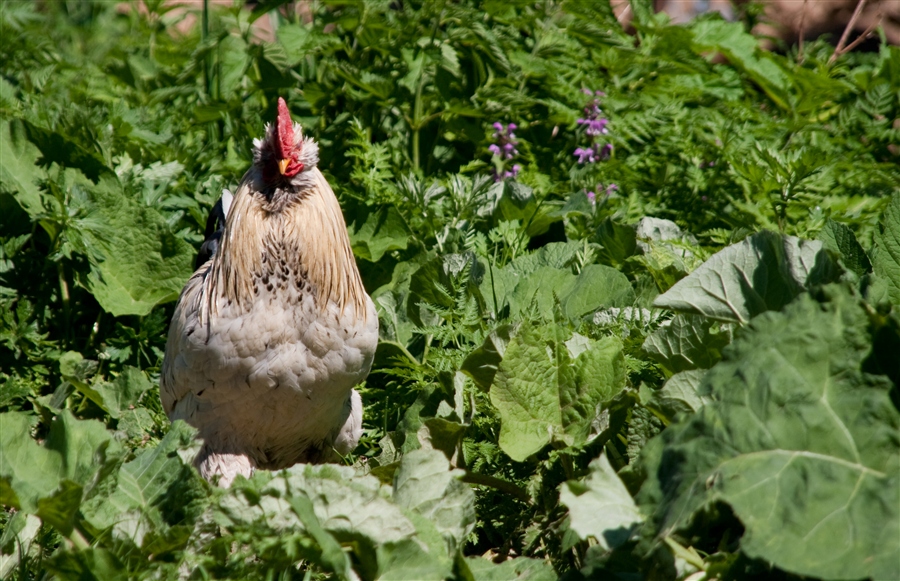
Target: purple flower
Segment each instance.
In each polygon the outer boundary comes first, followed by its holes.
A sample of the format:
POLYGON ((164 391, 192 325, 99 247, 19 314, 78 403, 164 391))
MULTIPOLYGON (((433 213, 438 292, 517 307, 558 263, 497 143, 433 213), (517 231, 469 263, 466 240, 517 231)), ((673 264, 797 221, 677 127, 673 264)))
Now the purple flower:
POLYGON ((584 149, 579 147, 574 151, 574 155, 578 158, 578 164, 590 163, 594 163, 596 160, 596 153, 593 148, 584 149))
POLYGON ((596 203, 596 196, 595 192, 591 191, 586 191, 588 192, 585 192, 588 199, 591 203, 592 205, 596 203))
POLYGON ((614 191, 616 191, 620 188, 615 184, 609 184, 606 189, 606 194, 609 195, 614 191))
POLYGON ((522 168, 518 164, 514 165, 509 170, 505 170, 506 162, 515 158, 519 153, 517 149, 518 142, 515 139, 516 135, 512 132, 519 127, 514 123, 510 123, 506 125, 498 121, 492 125, 495 131, 492 138, 497 142, 492 144, 488 148, 494 158, 494 163, 495 167, 492 173, 495 181, 500 181, 504 179, 514 178, 522 168))
POLYGON ((587 126, 585 133, 590 136, 595 136, 608 133, 606 126, 608 123, 608 119, 604 118, 596 119, 582 119, 584 118, 576 120, 578 124, 587 126))

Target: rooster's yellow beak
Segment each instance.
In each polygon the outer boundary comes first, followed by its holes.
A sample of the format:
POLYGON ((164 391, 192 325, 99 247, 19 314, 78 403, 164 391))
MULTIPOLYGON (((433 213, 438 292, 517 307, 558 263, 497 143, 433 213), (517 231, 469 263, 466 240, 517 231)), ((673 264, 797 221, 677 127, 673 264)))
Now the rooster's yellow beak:
POLYGON ((281 175, 284 175, 290 163, 291 159, 287 158, 288 159, 281 159, 278 163, 279 170, 281 175))

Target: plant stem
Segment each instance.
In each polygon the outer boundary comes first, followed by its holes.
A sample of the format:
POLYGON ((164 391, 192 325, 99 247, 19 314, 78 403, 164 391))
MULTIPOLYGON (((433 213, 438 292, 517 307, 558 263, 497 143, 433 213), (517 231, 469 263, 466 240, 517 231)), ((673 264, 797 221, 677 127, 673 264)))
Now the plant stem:
POLYGON ((461 478, 461 481, 471 484, 490 487, 500 491, 505 492, 527 504, 532 504, 532 500, 526 491, 513 483, 494 477, 482 474, 470 472, 466 472, 461 478))
POLYGON ((845 52, 844 48, 850 32, 853 28, 865 5, 867 0, 859 0, 855 10, 842 35, 832 55, 829 60, 829 64, 833 64, 839 56, 845 52))

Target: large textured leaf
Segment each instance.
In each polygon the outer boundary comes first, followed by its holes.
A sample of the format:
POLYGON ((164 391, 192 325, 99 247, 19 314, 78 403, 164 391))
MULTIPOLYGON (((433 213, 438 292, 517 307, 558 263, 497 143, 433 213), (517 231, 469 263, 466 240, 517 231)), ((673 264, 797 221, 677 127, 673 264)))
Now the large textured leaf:
POLYGON ((181 421, 174 423, 158 446, 144 450, 132 460, 121 467, 118 473, 117 486, 108 496, 98 496, 85 503, 83 511, 88 522, 98 530, 110 529, 114 537, 131 541, 140 547, 145 536, 154 526, 162 528, 152 510, 161 504, 179 505, 181 513, 192 499, 191 488, 197 487, 199 476, 186 460, 196 453, 197 443, 192 439, 196 431, 181 421))
POLYGON ((569 333, 557 325, 544 326, 524 325, 507 347, 490 391, 491 400, 501 415, 500 447, 514 460, 522 461, 554 440, 570 445, 583 443, 592 431, 592 424, 600 414, 604 403, 610 401, 624 386, 624 357, 620 340, 610 337, 597 341, 588 341, 577 335, 571 340, 569 333))
POLYGON ((569 481, 563 484, 560 490, 560 502, 569 509, 570 528, 583 540, 593 536, 601 546, 609 550, 620 546, 628 540, 633 530, 643 519, 632 497, 610 464, 604 453, 600 457, 591 462, 589 475, 583 481, 569 481))
POLYGON ((549 563, 538 559, 523 557, 514 558, 496 564, 485 558, 475 557, 468 557, 464 560, 474 581, 555 581, 559 578, 549 563))
POLYGON ((745 323, 755 316, 768 310, 778 310, 810 286, 832 281, 838 272, 819 241, 810 241, 763 231, 717 253, 666 292, 655 299, 654 306, 681 312, 698 314, 717 320, 745 323))
POLYGON ((394 499, 400 506, 414 511, 430 520, 447 540, 452 552, 463 545, 475 522, 475 496, 471 489, 458 479, 464 472, 460 470, 451 470, 446 456, 438 450, 430 450, 420 449, 406 454, 402 459, 394 478, 394 499))
POLYGON ((29 415, 18 412, 11 412, 0 415, 0 492, 0 503, 32 513, 36 512, 38 500, 50 495, 58 488, 60 476, 63 470, 62 454, 54 450, 49 450, 37 444, 30 436, 31 424, 29 415))
POLYGON ((707 371, 703 369, 692 369, 679 372, 668 379, 662 388, 651 393, 645 405, 671 420, 675 419, 679 413, 694 413, 710 401, 708 395, 701 393, 700 384, 707 371))
POLYGON ((649 479, 639 497, 646 503, 658 502, 655 529, 662 535, 689 525, 693 515, 715 500, 729 504, 746 529, 740 547, 750 557, 763 559, 789 572, 828 579, 900 579, 900 450, 900 416, 889 395, 891 384, 887 377, 863 374, 859 367, 871 348, 866 314, 849 292, 830 286, 831 302, 820 304, 804 295, 780 313, 768 313, 757 318, 704 378, 701 390, 711 392, 714 398, 695 415, 664 431, 660 453, 650 453, 649 479))
POLYGON ((715 322, 703 317, 692 315, 676 315, 669 324, 662 326, 648 337, 643 344, 644 350, 648 352, 652 358, 660 362, 668 371, 675 373, 690 369, 709 368, 719 360, 721 351, 731 341, 731 333, 727 330, 714 330, 715 322))
POLYGON ((900 305, 900 195, 895 194, 885 212, 882 225, 882 230, 875 237, 876 246, 873 261, 873 271, 880 283, 885 289, 888 300, 895 305, 900 305))
POLYGON ((89 193, 96 218, 103 221, 108 227, 96 242, 103 250, 102 259, 94 262, 88 278, 89 288, 104 309, 114 315, 147 315, 156 304, 176 299, 192 269, 194 251, 188 244, 174 234, 158 211, 138 203, 125 195, 118 181, 113 177, 103 175, 95 186, 90 186, 89 193))

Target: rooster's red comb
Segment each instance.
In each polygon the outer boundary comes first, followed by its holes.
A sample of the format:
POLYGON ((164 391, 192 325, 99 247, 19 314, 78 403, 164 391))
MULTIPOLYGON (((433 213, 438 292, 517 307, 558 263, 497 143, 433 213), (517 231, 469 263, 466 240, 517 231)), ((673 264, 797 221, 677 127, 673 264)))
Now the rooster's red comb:
POLYGON ((289 159, 294 148, 294 137, 293 126, 288 108, 283 98, 278 97, 278 105, 277 126, 276 124, 280 159, 289 159))

